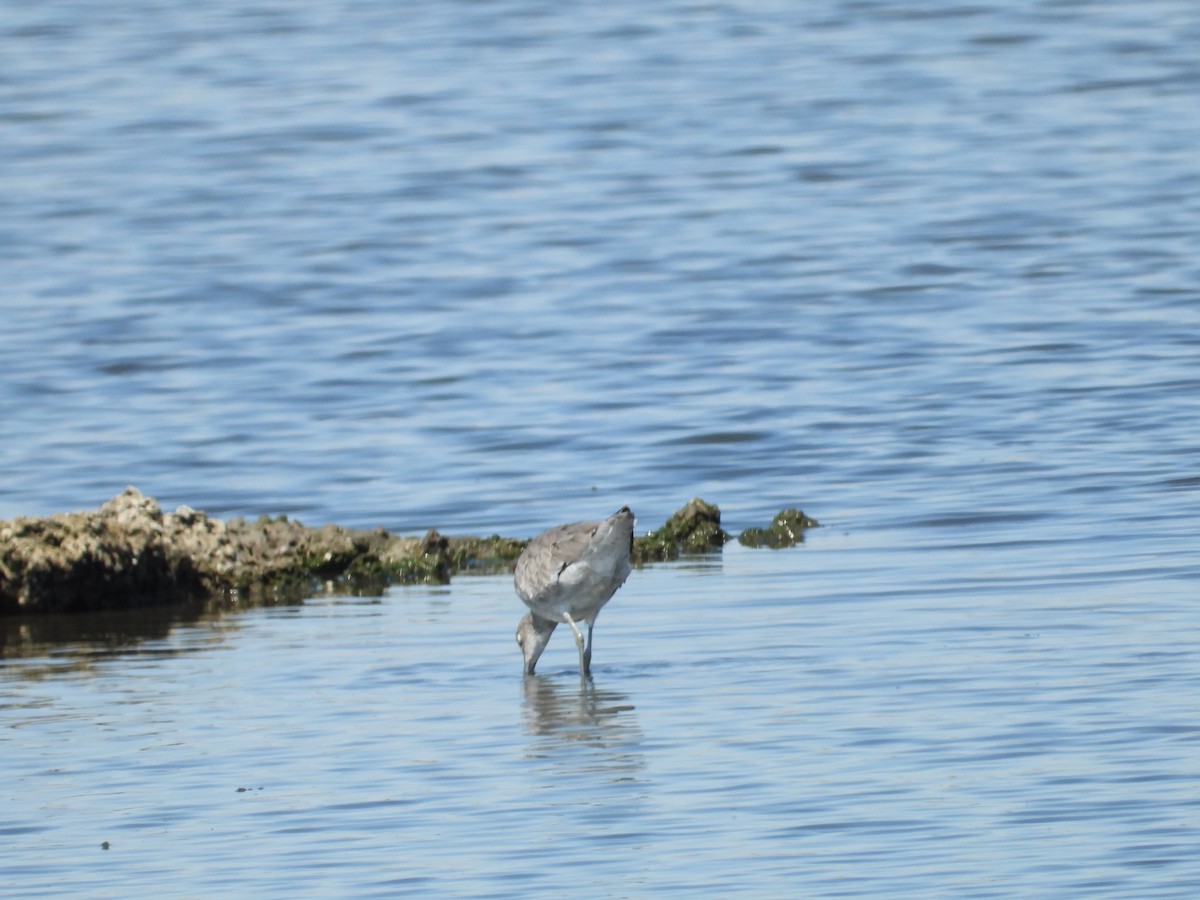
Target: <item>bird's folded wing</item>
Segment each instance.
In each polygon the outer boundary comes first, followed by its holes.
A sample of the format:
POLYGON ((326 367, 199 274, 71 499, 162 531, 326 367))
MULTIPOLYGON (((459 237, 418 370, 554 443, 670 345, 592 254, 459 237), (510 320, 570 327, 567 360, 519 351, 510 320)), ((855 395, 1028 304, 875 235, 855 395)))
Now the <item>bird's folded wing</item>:
POLYGON ((582 557, 600 523, 596 522, 582 522, 553 528, 538 536, 529 544, 517 563, 514 574, 514 578, 518 591, 529 600, 536 600, 546 592, 554 589, 562 570, 582 557))

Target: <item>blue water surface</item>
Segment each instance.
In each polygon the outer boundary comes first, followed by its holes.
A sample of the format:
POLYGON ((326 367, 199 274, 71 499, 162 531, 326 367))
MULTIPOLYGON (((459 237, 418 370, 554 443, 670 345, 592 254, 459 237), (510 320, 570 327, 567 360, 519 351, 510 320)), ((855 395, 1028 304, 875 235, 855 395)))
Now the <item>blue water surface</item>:
POLYGON ((521 609, 505 579, 458 579, 450 587, 142 625, 13 626, 0 665, 0 770, 5 776, 0 894, 326 895, 1193 896, 1199 888, 1196 512, 1200 498, 1200 20, 1190 2, 779 3, 309 2, 53 2, 0 5, 0 519, 96 507, 131 483, 169 509, 184 503, 220 517, 286 513, 307 523, 520 536, 631 504, 648 530, 695 495, 719 505, 732 532, 795 505, 824 523, 800 548, 774 553, 731 547, 716 558, 637 571, 597 627, 597 682, 581 692, 565 637, 552 644, 543 676, 523 686, 510 634, 521 609))

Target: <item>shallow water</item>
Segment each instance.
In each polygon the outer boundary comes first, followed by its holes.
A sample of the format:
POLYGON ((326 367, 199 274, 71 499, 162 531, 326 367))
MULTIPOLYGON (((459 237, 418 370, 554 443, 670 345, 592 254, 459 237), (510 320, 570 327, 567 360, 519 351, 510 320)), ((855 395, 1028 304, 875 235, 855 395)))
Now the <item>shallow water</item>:
POLYGON ((732 532, 796 505, 825 524, 794 551, 746 551, 637 571, 598 624, 595 688, 580 693, 571 641, 555 637, 537 680, 523 685, 512 631, 522 609, 504 578, 206 617, 183 609, 130 618, 4 622, 0 683, 1 833, 0 894, 341 895, 669 894, 1193 897, 1199 887, 1196 514, 1200 477, 1200 118, 1200 24, 1188 3, 693 4, 561 8, 521 2, 388 5, 82 4, 68 0, 5 8, 0 101, 0 517, 94 507, 126 486, 220 516, 288 513, 308 523, 529 536, 554 523, 606 515, 627 502, 650 529, 694 495, 719 504, 732 532))
MULTIPOLYGON (((572 641, 557 635, 534 678, 524 679, 510 634, 519 612, 506 578, 462 578, 447 588, 394 589, 381 599, 326 600, 226 615, 123 650, 60 646, 6 668, 3 745, 7 776, 5 884, 22 895, 127 896, 131 887, 173 895, 210 896, 223 892, 354 896, 755 893, 773 895, 1186 896, 1200 880, 1196 843, 1199 661, 1177 637, 1194 627, 1194 595, 1182 572, 1164 572, 1147 599, 1139 576, 1112 572, 1102 585, 1066 572, 1022 572, 1020 546, 921 546, 905 539, 880 547, 824 531, 803 549, 773 553, 734 547, 721 556, 636 571, 597 624, 594 681, 580 685, 572 641)), ((1103 556, 1101 547, 1080 546, 1075 561, 1103 556)))

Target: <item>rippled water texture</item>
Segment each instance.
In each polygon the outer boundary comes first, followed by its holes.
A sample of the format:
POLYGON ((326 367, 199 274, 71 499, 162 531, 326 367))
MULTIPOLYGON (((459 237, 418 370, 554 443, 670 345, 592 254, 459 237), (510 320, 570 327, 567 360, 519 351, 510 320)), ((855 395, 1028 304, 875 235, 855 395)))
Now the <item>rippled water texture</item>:
POLYGON ((1199 662, 1177 637, 1194 626, 1194 595, 1178 584, 1160 585, 1151 599, 1045 572, 1013 576, 1026 554, 1019 548, 993 550, 982 563, 975 547, 859 546, 822 535, 808 550, 774 553, 734 547, 713 560, 636 571, 597 623, 594 683, 581 687, 570 637, 556 634, 534 677, 525 681, 511 632, 519 613, 508 578, 462 578, 447 589, 398 589, 379 600, 312 601, 303 607, 251 611, 197 623, 132 648, 64 646, 9 667, 2 716, 6 783, 4 882, 20 896, 128 896, 132 887, 165 895, 512 896, 802 895, 807 896, 1188 896, 1200 882, 1196 844, 1199 662))
POLYGON ((494 3, 5 3, 0 21, 0 518, 93 507, 126 486, 220 516, 288 513, 308 523, 529 536, 553 523, 606 515, 627 502, 650 529, 694 495, 718 504, 734 532, 796 505, 825 524, 795 551, 747 551, 636 572, 598 625, 595 688, 580 693, 569 639, 555 636, 541 678, 523 687, 511 634, 522 609, 505 579, 460 579, 448 588, 209 617, 5 624, 0 687, 2 894, 71 894, 614 895, 1195 896, 1200 884, 1196 509, 1200 484, 1200 21, 1191 2, 582 4, 494 3))

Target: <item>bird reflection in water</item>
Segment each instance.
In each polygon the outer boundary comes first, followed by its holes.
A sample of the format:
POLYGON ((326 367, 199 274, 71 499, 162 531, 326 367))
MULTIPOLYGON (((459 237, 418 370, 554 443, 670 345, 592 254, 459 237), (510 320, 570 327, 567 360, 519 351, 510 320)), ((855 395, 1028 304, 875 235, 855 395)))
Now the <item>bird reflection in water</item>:
MULTIPOLYGON (((535 739, 525 755, 532 758, 561 758, 564 751, 586 749, 594 767, 630 775, 645 765, 639 748, 643 738, 634 707, 626 694, 616 691, 597 687, 589 681, 567 686, 539 676, 527 676, 524 680, 524 717, 527 731, 535 739)), ((572 755, 573 765, 579 765, 582 761, 572 755)))

